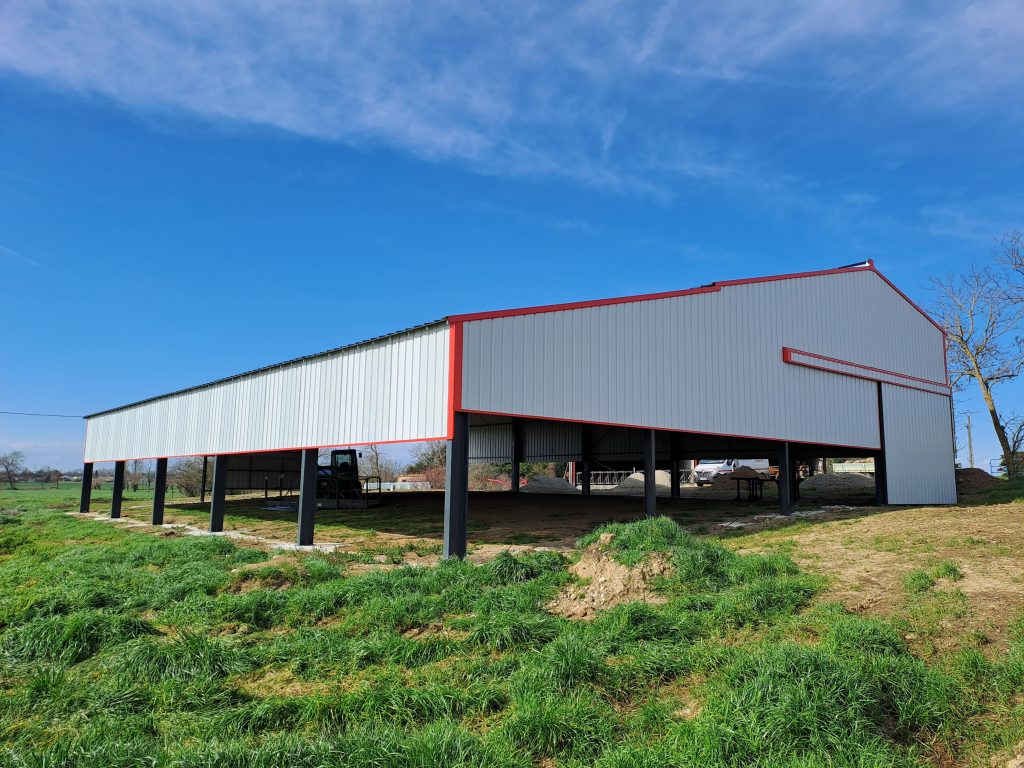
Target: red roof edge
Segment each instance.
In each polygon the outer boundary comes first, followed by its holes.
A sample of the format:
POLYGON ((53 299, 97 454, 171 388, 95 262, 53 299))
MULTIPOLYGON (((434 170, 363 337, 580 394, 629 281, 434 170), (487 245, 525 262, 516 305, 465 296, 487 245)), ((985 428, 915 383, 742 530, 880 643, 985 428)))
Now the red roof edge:
POLYGON ((723 288, 759 283, 868 271, 873 272, 906 301, 945 336, 945 330, 919 306, 910 299, 875 267, 874 261, 869 259, 862 264, 819 270, 759 277, 719 281, 695 288, 672 291, 584 301, 454 315, 447 318, 450 323, 458 323, 470 321, 570 310, 679 297, 693 295, 718 292, 723 288))

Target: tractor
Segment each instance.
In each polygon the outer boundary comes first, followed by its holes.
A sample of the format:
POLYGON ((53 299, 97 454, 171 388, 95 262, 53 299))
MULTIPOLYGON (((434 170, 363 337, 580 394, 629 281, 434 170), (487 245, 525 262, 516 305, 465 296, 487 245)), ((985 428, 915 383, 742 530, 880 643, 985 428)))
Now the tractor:
POLYGON ((318 467, 316 493, 318 506, 322 508, 347 509, 363 509, 380 504, 380 477, 360 477, 358 463, 360 455, 353 449, 337 449, 331 451, 330 465, 318 467), (372 487, 375 483, 376 489, 375 498, 370 498, 365 487, 372 487))

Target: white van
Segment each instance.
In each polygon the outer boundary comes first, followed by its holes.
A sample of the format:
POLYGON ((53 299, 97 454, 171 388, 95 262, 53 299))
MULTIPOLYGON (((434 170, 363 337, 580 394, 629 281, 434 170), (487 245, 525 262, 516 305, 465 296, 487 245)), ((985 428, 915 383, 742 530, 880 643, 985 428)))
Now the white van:
POLYGON ((713 483, 716 478, 729 473, 741 467, 746 467, 765 474, 769 474, 769 459, 701 459, 694 469, 693 479, 697 486, 713 483))

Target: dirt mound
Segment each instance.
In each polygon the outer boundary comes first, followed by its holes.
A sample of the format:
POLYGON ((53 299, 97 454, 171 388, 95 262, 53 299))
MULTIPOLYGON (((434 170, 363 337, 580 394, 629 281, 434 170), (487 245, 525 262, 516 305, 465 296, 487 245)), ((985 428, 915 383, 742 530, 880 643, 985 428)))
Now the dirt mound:
MULTIPOLYGON (((634 472, 613 488, 603 490, 602 493, 629 495, 644 495, 644 472, 634 472)), ((671 485, 671 474, 665 470, 658 470, 655 474, 656 493, 660 495, 668 495, 671 485)))
POLYGON ((746 466, 741 466, 732 472, 730 476, 734 479, 755 479, 757 478, 764 479, 769 476, 746 466))
POLYGON ((964 468, 955 470, 956 476, 956 483, 958 491, 963 492, 986 490, 999 484, 1001 481, 983 470, 978 468, 964 468))
POLYGON ((621 604, 641 601, 656 604, 665 602, 665 598, 653 591, 650 585, 654 578, 668 573, 671 567, 663 557, 652 557, 632 568, 617 562, 606 549, 611 540, 611 534, 605 534, 597 544, 584 550, 578 562, 573 565, 569 571, 583 583, 568 585, 559 596, 546 607, 549 612, 568 618, 587 620, 592 619, 598 611, 606 610, 621 604))
MULTIPOLYGON (((634 472, 617 485, 615 490, 641 491, 644 489, 645 477, 643 472, 634 472)), ((671 476, 669 472, 665 470, 657 470, 655 473, 655 484, 660 487, 669 488, 671 484, 671 476)))
POLYGON ((578 489, 567 480, 563 478, 554 478, 543 476, 538 476, 530 479, 526 485, 522 486, 520 490, 527 493, 544 493, 548 494, 555 493, 579 493, 578 489))
POLYGON ((865 474, 855 473, 843 473, 839 474, 818 474, 804 480, 800 485, 801 493, 807 491, 822 494, 872 494, 875 490, 874 478, 865 474))
POLYGON ((717 476, 712 483, 712 488, 721 491, 730 491, 735 493, 737 486, 735 480, 733 479, 735 472, 733 473, 727 473, 717 476))

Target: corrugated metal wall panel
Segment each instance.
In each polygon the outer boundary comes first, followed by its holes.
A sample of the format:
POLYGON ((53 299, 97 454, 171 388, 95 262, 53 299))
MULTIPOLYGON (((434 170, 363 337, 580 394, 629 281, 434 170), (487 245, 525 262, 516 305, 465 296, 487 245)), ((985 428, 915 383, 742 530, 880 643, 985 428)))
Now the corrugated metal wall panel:
MULTIPOLYGON (((581 461, 581 424, 545 422, 522 422, 523 460, 528 462, 541 461, 581 461)), ((643 440, 640 432, 632 429, 591 425, 592 457, 596 462, 628 460, 643 461, 643 440)), ((477 463, 509 463, 512 459, 512 424, 488 424, 472 426, 470 430, 470 461, 477 463)), ((656 453, 658 459, 664 461, 670 458, 670 434, 664 432, 657 434, 656 453)))
MULTIPOLYGON (((553 422, 530 422, 521 424, 523 447, 523 461, 529 462, 546 461, 570 461, 579 459, 580 433, 579 424, 553 422)), ((512 424, 472 426, 470 432, 470 461, 478 463, 509 463, 512 459, 512 424)))
POLYGON ((470 461, 476 463, 493 463, 497 464, 508 463, 512 462, 512 424, 496 424, 471 427, 469 434, 469 451, 470 461))
POLYGON ((680 297, 466 322, 464 330, 463 406, 470 410, 872 448, 879 447, 874 383, 782 362, 781 349, 785 346, 934 380, 944 380, 944 356, 941 333, 870 270, 725 287, 719 291, 680 297))
POLYGON ((447 324, 438 324, 321 357, 312 358, 87 419, 85 461, 101 461, 130 458, 266 451, 289 448, 440 438, 447 434, 447 412, 449 337, 447 324))
POLYGON ((256 491, 266 488, 274 495, 280 490, 298 490, 301 471, 301 452, 283 451, 266 454, 247 454, 228 457, 227 483, 226 487, 228 492, 249 491, 256 491))
POLYGON ((955 463, 949 402, 947 397, 891 385, 883 384, 883 403, 886 465, 889 502, 893 504, 951 504, 956 502, 955 463))

